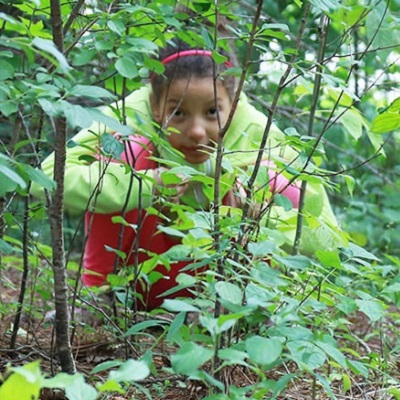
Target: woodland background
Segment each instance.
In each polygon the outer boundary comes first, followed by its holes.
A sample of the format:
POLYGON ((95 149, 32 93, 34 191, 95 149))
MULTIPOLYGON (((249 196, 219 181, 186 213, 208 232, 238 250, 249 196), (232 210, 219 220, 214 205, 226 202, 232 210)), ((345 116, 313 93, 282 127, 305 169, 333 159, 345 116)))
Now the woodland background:
MULTIPOLYGON (((321 251, 310 256, 287 253, 279 247, 279 236, 262 237, 248 236, 248 246, 233 249, 223 244, 232 236, 249 234, 241 230, 240 215, 225 219, 222 227, 218 213, 211 216, 218 232, 190 229, 191 246, 205 247, 203 259, 214 268, 197 299, 168 303, 167 312, 132 315, 130 285, 116 278, 109 283, 116 295, 117 310, 110 310, 77 284, 84 241, 81 220, 62 212, 62 192, 37 169, 41 159, 55 149, 59 157, 55 180, 62 181, 63 157, 69 137, 95 120, 104 122, 122 132, 129 132, 122 119, 112 122, 94 108, 125 96, 145 83, 151 71, 162 72, 162 67, 153 57, 170 36, 170 26, 184 39, 214 50, 214 30, 204 23, 198 36, 180 28, 189 15, 173 12, 177 1, 112 1, 0 0, 0 345, 1 399, 58 399, 202 398, 213 399, 272 398, 349 398, 400 399, 400 347, 398 341, 400 318, 400 184, 399 146, 400 142, 400 0, 220 1, 181 1, 197 14, 196 23, 223 15, 231 18, 230 40, 235 42, 242 70, 235 70, 252 102, 269 115, 303 156, 314 158, 304 171, 288 171, 305 182, 312 179, 325 180, 333 208, 350 243, 338 252, 321 251), (77 307, 99 314, 105 321, 98 327, 73 317, 68 322, 68 311, 77 307), (27 195, 33 180, 51 192, 45 204, 27 195), (57 316, 53 325, 44 318, 55 307, 57 316), (272 258, 274 269, 265 267, 264 257, 272 258)), ((184 274, 181 285, 193 284, 184 274)), ((171 261, 180 254, 168 254, 171 261)))

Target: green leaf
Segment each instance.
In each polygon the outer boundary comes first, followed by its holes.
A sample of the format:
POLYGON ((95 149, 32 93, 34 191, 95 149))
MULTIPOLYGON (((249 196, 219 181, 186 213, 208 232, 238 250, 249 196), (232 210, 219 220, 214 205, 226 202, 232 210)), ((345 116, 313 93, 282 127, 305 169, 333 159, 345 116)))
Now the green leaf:
POLYGON ((65 72, 69 72, 67 71, 71 68, 70 67, 67 60, 63 54, 58 50, 54 43, 50 40, 44 39, 38 37, 34 38, 31 45, 49 54, 55 58, 58 62, 59 67, 65 72))
POLYGON ((18 111, 18 107, 16 103, 12 101, 5 101, 1 103, 0 104, 0 112, 5 116, 7 117, 17 112, 18 111))
POLYGON ((18 20, 14 18, 10 15, 7 14, 3 12, 0 12, 0 20, 2 20, 9 23, 13 25, 20 25, 24 26, 18 20))
POLYGON ((307 269, 312 265, 311 261, 308 257, 300 255, 282 257, 277 255, 274 255, 274 259, 281 264, 290 269, 297 270, 303 270, 307 269))
POLYGON ((275 194, 274 197, 274 201, 277 206, 283 207, 285 211, 290 211, 292 208, 293 210, 293 204, 288 197, 285 196, 281 194, 275 194))
POLYGON ((104 246, 104 247, 107 252, 110 252, 115 254, 123 260, 127 257, 126 253, 121 250, 119 250, 107 245, 104 246))
POLYGON ((262 25, 262 29, 275 29, 289 32, 289 28, 288 25, 284 24, 276 23, 265 23, 262 25))
POLYGON ((150 370, 147 364, 143 361, 138 361, 130 359, 125 362, 120 366, 118 370, 114 371, 111 371, 109 375, 109 379, 118 382, 134 382, 142 380, 148 377, 150 370))
POLYGON ((382 293, 400 293, 400 283, 398 282, 393 284, 392 284, 383 289, 382 293))
POLYGON ((216 64, 221 64, 228 60, 228 57, 225 56, 219 53, 215 50, 212 53, 212 57, 216 64))
POLYGON ((172 312, 200 312, 200 310, 194 306, 182 300, 174 299, 165 299, 162 305, 162 308, 172 312))
MULTIPOLYGON (((189 250, 187 246, 182 244, 183 245, 178 245, 173 246, 169 249, 162 255, 167 258, 168 258, 169 261, 179 261, 186 258, 189 254, 189 250)), ((179 233, 175 236, 181 237, 180 233, 180 231, 178 231, 179 233)), ((170 232, 175 231, 175 230, 171 228, 170 232)), ((161 231, 166 232, 164 229, 161 231)))
POLYGON ((137 229, 137 224, 132 224, 127 221, 126 220, 124 217, 120 216, 116 215, 118 216, 113 216, 111 219, 114 224, 120 224, 126 226, 126 227, 130 227, 134 229, 137 229))
POLYGON ((265 285, 268 287, 287 286, 288 282, 284 278, 277 270, 271 268, 267 263, 263 262, 258 262, 250 271, 251 276, 254 281, 265 285))
POLYGON ((73 380, 72 384, 65 386, 65 394, 68 399, 79 400, 96 400, 97 396, 97 390, 87 383, 86 383, 83 375, 79 374, 78 375, 74 375, 75 379, 73 380))
POLYGON ((182 326, 184 325, 186 317, 186 312, 179 312, 175 317, 173 321, 169 327, 167 337, 167 341, 171 342, 178 341, 179 341, 180 337, 179 332, 182 326))
POLYGON ((355 181, 354 177, 353 177, 349 175, 342 175, 345 180, 347 188, 349 191, 351 198, 353 195, 353 193, 355 185, 355 181))
POLYGON ((331 380, 328 380, 325 375, 315 374, 317 381, 323 388, 331 400, 335 400, 336 398, 332 390, 331 380))
POLYGON ((399 129, 400 127, 400 113, 393 113, 389 112, 381 114, 374 118, 371 129, 373 133, 381 134, 384 133, 399 129))
POLYGON ((96 50, 92 49, 86 49, 85 51, 74 54, 72 63, 74 67, 80 66, 87 65, 91 60, 97 56, 97 54, 96 50))
POLYGON ((273 292, 263 287, 254 284, 250 282, 246 287, 245 291, 246 297, 246 304, 249 306, 256 306, 265 307, 268 303, 274 296, 273 292))
POLYGON ((342 374, 342 378, 343 382, 342 389, 343 393, 347 393, 351 388, 352 387, 351 382, 350 376, 347 374, 342 374))
POLYGON ((201 325, 208 330, 209 333, 213 336, 221 334, 223 332, 225 332, 235 325, 238 319, 239 319, 244 315, 238 313, 236 314, 229 314, 221 316, 218 318, 214 318, 209 315, 200 315, 199 320, 201 325))
POLYGON ((326 267, 332 267, 339 268, 341 265, 341 260, 339 255, 337 252, 333 251, 318 250, 315 254, 320 262, 326 267))
POLYGON ((125 148, 124 144, 113 135, 108 133, 104 133, 101 138, 102 146, 103 151, 108 155, 115 159, 120 158, 125 148))
POLYGON ((358 361, 349 359, 348 362, 349 367, 353 373, 358 375, 360 374, 366 379, 368 379, 369 375, 369 366, 368 364, 366 365, 358 361))
POLYGON ((265 241, 255 242, 250 242, 248 245, 248 249, 251 254, 256 257, 264 257, 268 256, 274 252, 276 248, 276 245, 274 241, 270 240, 263 240, 265 241))
POLYGON ((115 19, 111 20, 108 20, 107 22, 107 26, 112 32, 117 33, 121 37, 125 30, 125 25, 122 21, 115 19))
POLYGON ((356 299, 355 301, 357 305, 362 312, 367 315, 371 322, 375 322, 381 318, 383 317, 385 308, 384 307, 382 303, 378 300, 373 299, 369 300, 364 300, 356 299))
POLYGON ((219 349, 218 356, 223 360, 225 360, 225 364, 237 364, 248 365, 245 361, 248 356, 246 352, 238 350, 231 348, 225 348, 220 350, 219 349))
POLYGON ((133 46, 130 50, 131 51, 137 51, 141 52, 145 51, 146 53, 153 54, 157 54, 158 50, 158 46, 152 41, 147 39, 128 36, 130 37, 127 37, 126 41, 133 46))
POLYGON ((100 372, 102 372, 112 368, 119 367, 123 362, 118 360, 115 360, 111 361, 107 361, 99 364, 90 371, 90 374, 97 374, 100 372))
POLYGON ((0 400, 36 400, 39 398, 41 382, 41 374, 39 364, 39 360, 31 363, 27 364, 22 367, 10 368, 12 372, 11 374, 0 387, 0 400))
POLYGON ((265 366, 274 363, 280 356, 282 352, 282 344, 280 340, 274 339, 265 338, 260 336, 254 336, 246 340, 245 344, 247 353, 248 353, 250 360, 259 365, 265 366))
POLYGON ((376 261, 380 261, 380 259, 378 258, 373 254, 369 252, 363 248, 353 243, 349 243, 349 244, 348 248, 344 249, 345 253, 349 253, 350 256, 354 258, 358 258, 371 260, 376 261))
POLYGON ((0 81, 13 78, 15 73, 14 67, 9 63, 6 61, 2 60, 1 62, 0 77, 0 81))
POLYGON ((286 389, 289 382, 297 376, 294 374, 285 373, 287 374, 284 374, 282 378, 281 378, 277 381, 273 383, 272 388, 273 393, 271 394, 273 395, 272 399, 277 399, 280 394, 286 389))
POLYGON ((11 254, 14 250, 14 248, 9 244, 1 238, 0 239, 0 253, 7 254, 11 254))
POLYGON ((69 103, 66 101, 61 101, 60 104, 63 113, 67 121, 72 128, 89 128, 93 122, 93 118, 89 110, 79 105, 69 103))
POLYGON ((191 375, 197 371, 204 363, 211 359, 214 353, 213 350, 203 347, 193 342, 186 342, 182 346, 177 353, 171 356, 171 361, 172 367, 176 373, 181 374, 187 375, 191 375))
POLYGON ((68 91, 68 94, 72 96, 83 97, 97 99, 101 99, 103 98, 113 100, 111 99, 115 99, 115 97, 112 93, 107 90, 97 86, 81 85, 77 85, 72 88, 72 89, 68 91))
POLYGON ((240 305, 242 302, 242 296, 243 298, 242 290, 237 286, 231 283, 227 282, 220 281, 216 283, 215 287, 216 291, 221 298, 221 299, 226 301, 230 303, 240 305))
MULTIPOLYGON (((20 186, 23 190, 24 189, 28 186, 27 185, 23 178, 17 173, 12 169, 6 165, 2 164, 0 164, 0 183, 1 181, 1 176, 4 175, 4 177, 13 182, 14 182, 16 186, 20 186)), ((0 190, 0 194, 2 192, 1 188, 0 190)))
POLYGON ((50 178, 41 170, 34 168, 30 165, 24 164, 23 166, 23 170, 28 176, 30 180, 37 183, 42 187, 48 190, 52 190, 56 187, 56 183, 50 178))
POLYGON ((327 355, 334 360, 341 366, 346 369, 347 367, 346 357, 343 354, 338 348, 329 343, 328 343, 321 341, 317 341, 316 344, 319 347, 323 350, 324 350, 327 355))
POLYGON ((51 101, 47 99, 43 98, 39 99, 38 100, 38 101, 41 107, 46 114, 52 117, 57 117, 61 115, 62 113, 62 108, 60 103, 58 102, 51 101))
POLYGON ((400 112, 400 97, 399 97, 392 101, 392 102, 389 107, 384 111, 394 112, 392 113, 400 112))
POLYGON ((385 3, 376 1, 369 10, 368 14, 366 18, 365 31, 367 39, 373 43, 374 48, 380 48, 381 50, 378 55, 382 64, 391 53, 390 47, 397 45, 400 41, 400 37, 397 18, 389 11, 391 7, 387 8, 385 3))
POLYGON ((151 327, 162 327, 166 323, 165 321, 155 320, 149 320, 147 321, 143 321, 139 323, 135 324, 126 332, 125 332, 123 336, 135 335, 135 334, 144 330, 151 327))
POLYGON ((160 74, 164 71, 165 67, 160 61, 152 59, 146 58, 144 61, 144 65, 151 71, 152 71, 156 74, 160 74))
POLYGON ((248 355, 245 351, 237 350, 232 348, 228 348, 226 349, 222 349, 218 351, 218 356, 223 360, 229 361, 229 363, 234 364, 242 364, 246 365, 248 364, 244 361, 248 356, 248 355))
POLYGON ((284 337, 292 341, 296 341, 300 340, 307 341, 311 341, 314 336, 311 330, 307 328, 298 325, 290 326, 282 326, 271 328, 270 334, 277 337, 284 337))
POLYGON ((118 382, 111 380, 107 380, 106 382, 102 384, 97 386, 99 393, 104 393, 102 392, 110 393, 112 392, 121 394, 125 394, 126 392, 121 386, 118 382))
POLYGON ((362 117, 359 112, 355 109, 347 109, 339 108, 338 113, 342 114, 339 120, 343 125, 347 132, 357 141, 362 135, 363 122, 362 117))
POLYGON ((181 285, 187 287, 194 285, 197 281, 197 280, 194 276, 187 274, 183 273, 179 273, 177 277, 176 278, 176 282, 181 285))
POLYGON ((395 400, 399 400, 400 398, 400 389, 396 387, 392 387, 390 388, 389 388, 387 392, 388 392, 388 394, 392 395, 395 400))
POLYGON ((341 4, 337 1, 339 0, 310 0, 310 3, 319 10, 325 13, 338 9, 339 9, 340 5, 341 4))
POLYGON ((293 360, 298 364, 299 368, 307 370, 314 370, 322 366, 326 360, 326 356, 324 352, 319 348, 312 343, 308 341, 298 340, 287 342, 287 346, 291 354, 293 360))
POLYGON ((124 77, 129 79, 133 79, 137 77, 138 75, 138 69, 135 60, 128 56, 123 56, 116 61, 115 66, 116 69, 120 75, 124 77))
POLYGON ((92 119, 98 122, 102 123, 108 127, 113 131, 117 132, 123 135, 130 135, 132 132, 132 128, 128 126, 124 125, 123 125, 116 120, 116 119, 105 114, 99 110, 94 108, 90 108, 86 109, 90 114, 92 119))

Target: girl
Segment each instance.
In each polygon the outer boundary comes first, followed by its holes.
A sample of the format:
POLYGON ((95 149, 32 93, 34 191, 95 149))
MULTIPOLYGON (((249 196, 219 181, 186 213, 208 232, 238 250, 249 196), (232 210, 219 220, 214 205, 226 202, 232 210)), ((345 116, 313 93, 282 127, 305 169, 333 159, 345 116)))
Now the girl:
MULTIPOLYGON (((107 278, 122 262, 120 256, 122 251, 125 266, 135 266, 132 278, 139 301, 139 308, 152 309, 162 304, 164 292, 177 286, 176 277, 189 261, 170 263, 161 256, 181 240, 158 229, 168 218, 173 218, 171 205, 178 202, 191 205, 200 210, 208 210, 210 205, 201 183, 191 181, 186 177, 175 186, 166 178, 171 176, 170 168, 176 165, 189 167, 209 177, 215 175, 215 149, 222 128, 228 121, 236 89, 235 77, 223 73, 237 63, 233 55, 219 50, 226 58, 225 62, 217 65, 213 60, 212 53, 201 48, 193 48, 181 41, 174 41, 161 51, 159 58, 166 70, 161 74, 152 74, 150 84, 134 92, 125 99, 127 123, 135 133, 131 136, 116 135, 105 126, 95 125, 77 134, 72 140, 78 145, 68 149, 65 180, 65 207, 74 213, 86 212, 85 221, 87 240, 85 249, 83 283, 88 286, 99 286, 107 282, 107 278), (110 157, 105 154, 105 137, 112 141, 111 133, 124 145, 123 151, 110 157), (170 191, 169 202, 165 203, 162 195, 170 191), (119 222, 121 215, 125 221, 123 227, 119 222)), ((223 139, 224 155, 232 169, 244 171, 255 162, 267 121, 266 117, 249 104, 245 95, 241 94, 234 116, 223 139)), ((270 227, 281 230, 289 245, 293 243, 296 225, 296 210, 299 200, 298 184, 289 184, 287 179, 277 172, 276 162, 290 162, 296 158, 296 152, 284 144, 284 134, 273 125, 264 154, 264 164, 268 171, 270 192, 288 197, 294 207, 287 211, 275 205, 271 206, 269 221, 276 221, 270 227)), ((330 227, 336 227, 336 222, 322 184, 309 184, 304 211, 305 224, 300 251, 311 253, 317 249, 334 247, 339 243, 330 227), (307 224, 308 217, 313 220, 313 230, 307 224)), ((240 208, 245 200, 241 186, 233 183, 223 196, 223 204, 240 208)), ((49 156, 42 164, 43 170, 51 176, 53 168, 53 157, 49 156)), ((189 290, 179 290, 168 297, 191 296, 189 290)), ((107 110, 111 115, 117 107, 107 110)))

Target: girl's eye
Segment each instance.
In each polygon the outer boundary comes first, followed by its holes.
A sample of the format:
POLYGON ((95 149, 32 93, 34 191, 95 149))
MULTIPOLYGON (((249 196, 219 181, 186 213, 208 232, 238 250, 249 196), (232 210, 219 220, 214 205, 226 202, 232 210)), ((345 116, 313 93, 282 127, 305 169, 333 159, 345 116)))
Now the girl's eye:
POLYGON ((208 114, 211 116, 216 116, 218 111, 217 108, 211 108, 208 110, 208 114))
POLYGON ((184 114, 181 110, 177 109, 179 110, 173 110, 170 114, 172 117, 179 118, 183 116, 184 114))

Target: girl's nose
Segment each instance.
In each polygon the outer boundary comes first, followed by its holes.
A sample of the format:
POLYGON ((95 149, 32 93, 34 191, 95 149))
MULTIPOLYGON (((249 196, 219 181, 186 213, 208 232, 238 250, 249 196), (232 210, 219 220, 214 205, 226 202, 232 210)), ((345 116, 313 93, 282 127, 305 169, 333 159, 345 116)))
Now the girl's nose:
POLYGON ((186 133, 187 137, 197 142, 200 142, 206 135, 206 128, 204 123, 200 118, 196 118, 192 120, 191 120, 186 133))

